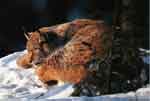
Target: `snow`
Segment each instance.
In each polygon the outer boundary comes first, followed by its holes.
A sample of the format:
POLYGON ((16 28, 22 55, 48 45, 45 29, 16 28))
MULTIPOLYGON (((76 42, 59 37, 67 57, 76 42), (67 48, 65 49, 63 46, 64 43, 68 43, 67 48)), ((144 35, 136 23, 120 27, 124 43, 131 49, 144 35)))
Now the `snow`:
MULTIPOLYGON (((32 69, 23 69, 17 66, 16 63, 16 59, 24 53, 27 51, 22 51, 24 52, 16 52, 10 55, 4 57, 0 59, 0 100, 5 101, 4 99, 7 99, 7 101, 29 101, 29 100, 34 101, 36 100, 41 101, 45 101, 49 100, 56 101, 57 98, 57 100, 70 101, 87 101, 85 100, 94 101, 104 100, 108 101, 115 100, 115 101, 119 100, 119 101, 123 100, 124 101, 130 101, 128 100, 132 99, 132 101, 137 101, 137 99, 147 99, 144 101, 150 101, 150 86, 144 87, 146 88, 141 88, 136 91, 125 93, 109 95, 92 97, 70 97, 70 96, 74 90, 73 85, 71 84, 66 83, 64 84, 60 84, 53 86, 47 87, 49 88, 44 87, 42 82, 37 79, 39 78, 35 75, 33 67, 32 69), (143 97, 145 98, 140 98, 143 97)), ((150 61, 143 58, 144 61, 149 63, 150 61)))
POLYGON ((7 56, 0 59, 0 99, 13 98, 17 98, 34 99, 49 99, 67 97, 71 95, 74 90, 73 85, 71 84, 60 84, 46 88, 47 87, 44 87, 42 82, 38 80, 38 77, 34 74, 34 70, 33 68, 29 69, 23 69, 21 68, 16 65, 16 59, 24 53, 27 51, 22 51, 24 52, 17 52, 7 56))

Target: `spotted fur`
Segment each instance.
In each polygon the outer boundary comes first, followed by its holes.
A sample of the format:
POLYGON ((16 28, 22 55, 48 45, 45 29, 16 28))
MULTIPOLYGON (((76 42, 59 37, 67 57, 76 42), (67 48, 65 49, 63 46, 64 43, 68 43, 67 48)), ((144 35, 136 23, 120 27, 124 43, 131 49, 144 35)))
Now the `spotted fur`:
POLYGON ((32 53, 32 56, 28 57, 30 61, 24 62, 25 59, 22 59, 25 57, 20 57, 23 58, 18 60, 23 62, 20 62, 19 65, 24 66, 29 63, 29 64, 32 62, 41 58, 44 60, 40 61, 40 66, 36 69, 36 73, 41 81, 46 82, 47 82, 51 80, 66 81, 64 82, 78 83, 82 80, 86 78, 89 73, 87 69, 86 64, 92 60, 98 58, 103 58, 111 47, 112 43, 112 36, 110 28, 102 21, 93 20, 85 19, 80 19, 67 23, 58 25, 50 27, 44 27, 35 32, 31 32, 30 38, 27 42, 27 47, 28 53, 26 54, 32 53), (43 43, 39 41, 43 36, 42 40, 46 40, 46 37, 51 34, 53 34, 57 36, 57 42, 62 42, 61 41, 64 43, 61 45, 52 45, 56 42, 50 43, 52 42, 47 42, 43 43), (44 48, 43 46, 44 44, 48 45, 44 48), (53 50, 49 52, 50 48, 54 49, 53 50), (35 51, 40 50, 37 52, 35 51), (44 51, 47 50, 49 51, 44 51))

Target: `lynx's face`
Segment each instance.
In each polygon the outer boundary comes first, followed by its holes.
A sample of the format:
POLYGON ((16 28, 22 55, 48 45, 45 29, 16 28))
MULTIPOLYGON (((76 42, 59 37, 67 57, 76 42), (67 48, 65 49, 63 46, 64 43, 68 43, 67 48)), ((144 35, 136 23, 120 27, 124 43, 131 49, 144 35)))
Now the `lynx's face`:
POLYGON ((28 51, 32 51, 38 49, 42 48, 41 47, 41 42, 40 33, 38 32, 32 32, 28 34, 27 38, 27 42, 26 47, 28 51))
POLYGON ((26 50, 27 48, 27 53, 26 53, 22 56, 18 58, 17 63, 20 66, 24 68, 29 68, 33 67, 33 65, 41 64, 44 59, 49 53, 49 48, 48 44, 45 39, 44 36, 42 36, 39 32, 35 31, 36 32, 33 32, 26 34, 25 35, 27 39, 26 50))
POLYGON ((34 65, 41 63, 43 59, 44 58, 45 58, 48 53, 48 49, 49 51, 48 46, 49 45, 45 42, 45 38, 42 36, 41 35, 39 32, 33 32, 29 33, 27 40, 28 38, 27 42, 26 47, 28 53, 26 54, 31 53, 32 53, 31 60, 32 60, 31 63, 36 64, 34 65))

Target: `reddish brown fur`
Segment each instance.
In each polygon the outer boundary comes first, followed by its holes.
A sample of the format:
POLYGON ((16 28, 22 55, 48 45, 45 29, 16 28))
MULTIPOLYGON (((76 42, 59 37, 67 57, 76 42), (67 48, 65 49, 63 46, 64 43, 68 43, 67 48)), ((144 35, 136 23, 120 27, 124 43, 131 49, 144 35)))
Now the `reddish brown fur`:
MULTIPOLYGON (((41 81, 46 82, 52 80, 56 80, 74 83, 78 83, 85 78, 88 72, 86 67, 85 66, 88 62, 95 58, 99 57, 103 57, 105 56, 107 52, 107 48, 111 47, 112 38, 111 31, 102 21, 91 20, 85 19, 80 19, 72 22, 54 26, 50 27, 46 27, 39 29, 40 33, 41 34, 45 34, 49 32, 54 32, 60 37, 65 38, 67 33, 69 37, 69 41, 62 47, 50 53, 49 54, 41 64, 36 70, 36 73, 41 81)), ((32 32, 32 34, 36 34, 36 37, 33 35, 29 38, 32 39, 27 42, 27 47, 28 53, 32 52, 32 57, 31 61, 35 59, 33 57, 39 56, 39 53, 35 54, 34 55, 36 49, 31 47, 35 46, 40 48, 38 49, 43 49, 43 46, 40 45, 39 41, 36 41, 42 36, 38 36, 39 32, 32 32)), ((42 55, 43 53, 44 55, 45 51, 40 51, 42 55)), ((24 67, 25 62, 19 62, 22 63, 24 67)), ((25 59, 22 58, 22 59, 18 61, 25 60, 25 59)), ((29 59, 30 60, 30 56, 29 59)))

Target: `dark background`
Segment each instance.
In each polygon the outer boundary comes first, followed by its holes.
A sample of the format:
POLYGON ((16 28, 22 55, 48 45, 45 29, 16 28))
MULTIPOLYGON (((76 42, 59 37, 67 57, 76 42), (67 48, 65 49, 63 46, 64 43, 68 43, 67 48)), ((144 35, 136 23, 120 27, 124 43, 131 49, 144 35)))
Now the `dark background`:
MULTIPOLYGON (((113 25, 113 18, 115 2, 119 1, 121 0, 1 0, 0 3, 0 56, 3 56, 7 54, 11 53, 15 51, 19 51, 25 49, 25 44, 26 40, 23 34, 24 31, 28 31, 27 32, 36 30, 38 28, 44 26, 50 26, 56 24, 63 23, 78 18, 84 18, 101 19, 105 20, 108 24, 113 25)), ((139 5, 137 5, 138 11, 137 15, 138 13, 140 16, 141 14, 140 19, 142 26, 144 26, 145 30, 146 31, 142 33, 142 38, 146 41, 142 43, 141 47, 146 48, 148 48, 148 44, 144 44, 149 42, 148 41, 148 0, 136 0, 139 1, 139 5)))

